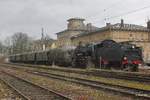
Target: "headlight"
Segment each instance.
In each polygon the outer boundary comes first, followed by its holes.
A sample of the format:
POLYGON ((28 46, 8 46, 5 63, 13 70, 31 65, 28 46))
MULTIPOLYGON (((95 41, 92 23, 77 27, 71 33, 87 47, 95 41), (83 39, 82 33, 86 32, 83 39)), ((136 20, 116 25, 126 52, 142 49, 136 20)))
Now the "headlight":
POLYGON ((127 57, 122 58, 125 60, 127 60, 127 57))
POLYGON ((133 50, 135 47, 136 46, 132 46, 133 50))

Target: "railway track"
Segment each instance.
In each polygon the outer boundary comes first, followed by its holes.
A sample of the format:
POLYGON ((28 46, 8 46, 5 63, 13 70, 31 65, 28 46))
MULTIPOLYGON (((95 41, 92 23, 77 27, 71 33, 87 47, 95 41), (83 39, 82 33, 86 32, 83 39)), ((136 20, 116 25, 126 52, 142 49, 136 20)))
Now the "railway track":
POLYGON ((1 71, 1 73, 2 73, 0 77, 5 83, 6 84, 8 85, 16 91, 26 100, 70 100, 72 99, 62 94, 46 88, 42 87, 31 82, 27 80, 14 75, 6 72, 5 71, 1 71))
MULTIPOLYGON (((65 69, 67 68, 63 69, 48 67, 40 67, 39 65, 35 65, 19 64, 14 64, 14 63, 11 65, 20 66, 29 67, 36 68, 34 67, 46 70, 62 71, 63 72, 74 73, 86 75, 90 75, 103 77, 108 78, 123 79, 125 80, 136 81, 144 83, 150 83, 150 75, 140 74, 132 73, 130 72, 131 73, 124 72, 126 73, 122 72, 107 71, 101 70, 102 71, 98 70, 91 70, 87 71, 72 69, 65 69)), ((9 65, 8 63, 7 65, 9 65)))
POLYGON ((108 83, 107 83, 96 81, 86 79, 73 77, 61 75, 48 73, 35 71, 36 72, 30 71, 28 71, 29 73, 42 76, 55 79, 66 81, 79 84, 86 86, 87 86, 97 89, 108 91, 111 92, 109 91, 113 92, 129 96, 132 96, 134 98, 139 98, 143 99, 150 100, 150 90, 145 90, 139 89, 128 87, 123 86, 119 85, 115 85, 108 83))
MULTIPOLYGON (((112 83, 98 82, 100 81, 89 80, 87 79, 74 77, 61 75, 49 73, 38 71, 25 70, 27 71, 25 72, 32 74, 41 76, 49 78, 57 79, 59 80, 66 81, 78 84, 85 86, 86 86, 100 90, 102 90, 110 92, 117 93, 128 96, 139 99, 145 100, 149 100, 150 98, 150 90, 146 90, 134 88, 124 86, 111 84, 112 83)), ((13 68, 15 68, 14 66, 13 68)))

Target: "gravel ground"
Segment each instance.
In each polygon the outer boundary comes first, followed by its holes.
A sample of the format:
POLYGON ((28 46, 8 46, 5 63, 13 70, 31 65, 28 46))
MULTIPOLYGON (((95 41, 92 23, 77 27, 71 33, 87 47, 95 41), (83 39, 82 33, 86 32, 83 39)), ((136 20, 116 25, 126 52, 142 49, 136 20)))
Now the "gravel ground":
POLYGON ((71 97, 75 99, 76 100, 101 100, 99 99, 104 100, 132 100, 132 98, 124 97, 125 96, 116 95, 109 93, 104 92, 99 90, 93 89, 89 87, 81 86, 83 85, 78 85, 73 83, 62 81, 59 80, 46 78, 41 76, 33 75, 30 74, 25 72, 19 71, 14 71, 6 69, 8 70, 6 71, 9 71, 21 77, 23 77, 29 80, 35 82, 33 83, 40 84, 42 86, 47 87, 54 90, 58 91, 71 97))
POLYGON ((86 75, 77 74, 73 73, 69 73, 58 71, 48 71, 40 70, 42 71, 51 73, 63 75, 68 76, 70 76, 75 77, 73 76, 80 78, 89 79, 98 81, 103 82, 114 84, 120 85, 124 86, 137 88, 140 89, 150 90, 150 84, 137 82, 125 80, 110 78, 98 77, 94 76, 90 75, 92 76, 86 75))
MULTIPOLYGON (((145 66, 147 65, 143 66, 139 66, 139 71, 138 72, 134 72, 134 73, 141 74, 146 74, 150 75, 150 66, 145 66)), ((84 69, 72 68, 70 67, 69 69, 72 70, 86 71, 86 70, 90 71, 88 70, 98 70, 111 71, 119 72, 123 72, 125 71, 120 70, 116 70, 114 69, 110 70, 100 69, 90 68, 84 69)), ((39 67, 48 68, 49 67, 53 67, 57 69, 68 69, 67 67, 62 67, 54 65, 52 66, 45 65, 41 65, 27 64, 22 64, 28 66, 29 65, 30 66, 39 67)), ((131 72, 124 72, 126 73, 130 73, 131 72)), ((133 73, 133 72, 132 71, 132 73, 133 73)))
POLYGON ((141 70, 139 71, 145 74, 150 74, 150 66, 143 66, 139 68, 141 70))
POLYGON ((18 95, 14 93, 16 92, 12 90, 4 83, 2 83, 4 82, 0 80, 0 100, 24 100, 22 99, 18 96, 16 96, 18 95))
POLYGON ((52 73, 57 74, 68 76, 70 76, 74 77, 75 75, 75 77, 89 79, 98 81, 103 82, 114 84, 120 85, 124 86, 137 88, 140 89, 150 90, 150 84, 144 83, 146 84, 143 83, 131 81, 118 79, 110 78, 98 77, 94 76, 90 75, 92 76, 87 75, 72 73, 59 71, 49 70, 39 69, 31 68, 27 68, 27 69, 40 71, 52 73))

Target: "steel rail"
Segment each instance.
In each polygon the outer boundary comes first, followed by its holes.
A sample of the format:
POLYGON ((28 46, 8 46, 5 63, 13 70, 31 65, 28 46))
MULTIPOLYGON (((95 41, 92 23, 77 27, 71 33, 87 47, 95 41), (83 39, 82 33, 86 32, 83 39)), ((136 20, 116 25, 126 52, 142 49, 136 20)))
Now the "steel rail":
MULTIPOLYGON (((71 100, 73 99, 63 94, 50 89, 43 87, 32 82, 25 79, 19 77, 15 75, 13 75, 7 72, 3 71, 2 70, 3 73, 8 75, 19 80, 29 84, 33 86, 41 89, 42 90, 46 91, 55 95, 61 98, 59 99, 62 100, 71 100)), ((28 99, 26 100, 32 100, 30 98, 32 97, 29 97, 22 93, 22 91, 20 91, 12 85, 10 86, 13 88, 26 98, 28 99)), ((6 81, 5 82, 8 84, 11 84, 6 81)), ((3 78, 3 80, 4 80, 4 79, 3 78)))
MULTIPOLYGON (((106 83, 98 81, 91 80, 80 78, 68 76, 61 75, 44 72, 38 71, 32 71, 28 69, 28 70, 25 71, 32 74, 34 74, 46 77, 60 80, 65 81, 66 81, 79 84, 86 86, 89 86, 93 88, 100 89, 108 91, 111 91, 116 93, 120 93, 126 95, 131 96, 135 98, 139 98, 149 100, 150 98, 150 90, 146 90, 134 88, 124 86, 111 84, 110 83, 106 83)), ((11 68, 17 68, 19 67, 14 67, 14 66, 11 68)))
POLYGON ((35 65, 31 66, 33 65, 21 64, 11 64, 17 66, 30 67, 35 68, 39 68, 47 70, 61 71, 70 73, 74 73, 86 75, 90 75, 102 77, 108 78, 123 79, 123 80, 136 81, 144 83, 150 83, 150 76, 145 75, 147 76, 141 75, 141 77, 138 73, 138 75, 134 74, 132 76, 132 73, 128 74, 129 73, 123 73, 119 72, 119 73, 111 71, 99 71, 95 70, 89 71, 81 71, 77 70, 63 69, 54 68, 46 67, 41 67, 38 65, 37 65, 38 67, 35 67, 35 65))
POLYGON ((131 96, 138 98, 146 99, 150 99, 150 90, 146 90, 134 88, 124 86, 111 84, 109 83, 107 83, 96 81, 86 79, 73 77, 61 75, 48 73, 44 73, 35 71, 35 72, 28 71, 29 73, 42 76, 51 78, 60 80, 67 81, 75 83, 84 85, 92 87, 92 88, 101 89, 114 92, 123 94, 131 96))
POLYGON ((4 83, 15 91, 18 93, 16 94, 19 94, 23 99, 28 100, 32 100, 30 99, 18 90, 15 88, 9 83, 4 80, 5 79, 0 78, 0 81, 1 79, 4 83))

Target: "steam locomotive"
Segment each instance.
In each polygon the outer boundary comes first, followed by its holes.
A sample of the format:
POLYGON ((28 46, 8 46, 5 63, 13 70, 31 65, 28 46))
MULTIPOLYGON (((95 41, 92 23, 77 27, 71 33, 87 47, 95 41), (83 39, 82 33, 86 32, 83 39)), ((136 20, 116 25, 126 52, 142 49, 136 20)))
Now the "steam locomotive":
POLYGON ((83 46, 81 42, 76 48, 71 50, 57 49, 53 49, 45 51, 28 53, 12 55, 10 56, 9 57, 10 62, 19 63, 41 64, 53 65, 54 64, 55 65, 67 67, 76 67, 81 68, 94 67, 99 68, 110 69, 114 68, 117 69, 134 71, 138 71, 138 65, 143 63, 142 55, 142 51, 141 48, 140 48, 135 45, 127 43, 118 43, 112 40, 105 40, 99 43, 83 46))
POLYGON ((138 69, 138 65, 143 63, 142 55, 142 51, 141 48, 140 48, 135 45, 123 42, 122 43, 118 43, 112 40, 105 40, 101 42, 96 44, 88 45, 86 48, 82 46, 78 46, 75 50, 75 56, 73 56, 74 58, 73 63, 76 63, 73 65, 76 65, 81 66, 79 65, 86 66, 94 66, 98 68, 103 68, 110 69, 112 68, 126 70, 137 71, 138 69))

